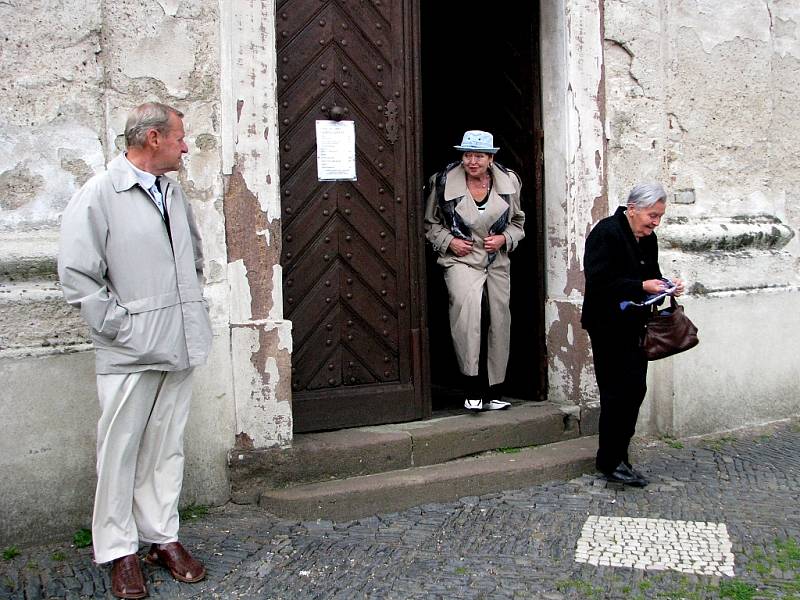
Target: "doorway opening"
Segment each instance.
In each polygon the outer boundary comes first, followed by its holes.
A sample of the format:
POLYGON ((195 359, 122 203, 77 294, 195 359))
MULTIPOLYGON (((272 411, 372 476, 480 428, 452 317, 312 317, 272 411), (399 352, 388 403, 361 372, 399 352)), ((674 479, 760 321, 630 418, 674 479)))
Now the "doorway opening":
MULTIPOLYGON (((423 171, 426 179, 461 155, 452 147, 460 143, 464 131, 474 129, 490 131, 500 149, 495 161, 519 173, 522 180, 521 206, 526 215, 526 238, 511 255, 511 303, 512 325, 509 361, 503 395, 511 399, 545 400, 546 378, 543 305, 544 293, 541 100, 539 68, 539 35, 538 2, 504 3, 502 10, 495 10, 476 0, 440 1, 420 3, 422 129, 423 171)), ((428 327, 433 411, 442 411, 463 406, 464 392, 452 345, 447 311, 448 297, 442 274, 433 251, 428 245, 426 251, 428 327)))

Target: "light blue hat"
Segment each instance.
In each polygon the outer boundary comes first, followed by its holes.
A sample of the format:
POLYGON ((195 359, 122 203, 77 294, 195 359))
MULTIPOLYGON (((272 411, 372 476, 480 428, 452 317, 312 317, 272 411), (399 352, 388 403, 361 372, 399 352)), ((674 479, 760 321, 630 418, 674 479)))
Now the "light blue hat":
POLYGON ((471 130, 465 132, 460 146, 454 146, 455 149, 464 152, 472 151, 473 152, 481 152, 489 154, 493 154, 499 151, 499 148, 493 146, 493 135, 487 132, 479 130, 471 130))

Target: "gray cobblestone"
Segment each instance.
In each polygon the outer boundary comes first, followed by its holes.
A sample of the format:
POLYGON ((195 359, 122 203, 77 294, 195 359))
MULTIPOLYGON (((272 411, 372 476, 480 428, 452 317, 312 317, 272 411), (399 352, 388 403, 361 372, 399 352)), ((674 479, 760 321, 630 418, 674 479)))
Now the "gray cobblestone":
MULTIPOLYGON (((208 516, 182 525, 182 540, 208 567, 207 580, 191 586, 173 581, 165 571, 148 565, 144 567, 152 598, 269 600, 374 598, 379 599, 542 599, 551 600, 637 598, 800 598, 800 513, 796 508, 800 483, 800 428, 788 423, 765 435, 761 432, 716 441, 692 440, 679 449, 660 444, 640 450, 638 466, 653 482, 643 490, 609 486, 592 476, 440 504, 428 504, 405 511, 344 522, 293 522, 275 518, 253 507, 232 505, 210 510, 208 516), (691 522, 725 524, 734 558, 734 578, 576 562, 576 546, 589 516, 691 522), (749 595, 732 596, 724 589, 735 584, 749 595)), ((24 548, 20 556, 0 563, 0 600, 110 598, 108 568, 93 565, 90 550, 54 544, 24 548), (52 558, 55 551, 67 557, 61 562, 52 558)), ((704 546, 711 560, 722 560, 723 554, 704 546)), ((627 552, 647 552, 642 545, 632 541, 627 552)), ((687 561, 682 568, 703 568, 706 563, 687 561)), ((692 549, 677 545, 674 556, 692 549)))

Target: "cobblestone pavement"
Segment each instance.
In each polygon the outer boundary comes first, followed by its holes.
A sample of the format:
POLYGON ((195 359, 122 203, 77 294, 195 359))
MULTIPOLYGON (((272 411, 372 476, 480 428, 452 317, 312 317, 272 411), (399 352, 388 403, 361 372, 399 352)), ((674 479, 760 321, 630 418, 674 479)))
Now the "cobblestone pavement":
MULTIPOLYGON (((208 579, 195 585, 174 583, 163 570, 145 566, 152 598, 334 599, 483 598, 499 599, 646 598, 800 598, 800 425, 786 423, 768 430, 680 442, 670 440, 653 442, 638 450, 639 468, 653 482, 645 489, 612 487, 593 476, 441 504, 431 504, 401 512, 347 522, 292 522, 271 517, 252 507, 228 505, 182 525, 182 540, 208 566, 208 579)), ((108 598, 108 569, 93 565, 89 549, 77 549, 65 543, 21 549, 20 555, 0 561, 0 599, 108 598)))

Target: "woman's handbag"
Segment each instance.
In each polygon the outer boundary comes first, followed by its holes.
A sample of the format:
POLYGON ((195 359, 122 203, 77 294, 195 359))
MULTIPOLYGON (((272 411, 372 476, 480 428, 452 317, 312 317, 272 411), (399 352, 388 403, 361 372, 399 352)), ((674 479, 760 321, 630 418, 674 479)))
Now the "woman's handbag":
POLYGON ((642 348, 649 361, 657 360, 691 349, 699 343, 697 335, 698 329, 685 314, 684 308, 677 303, 674 297, 670 297, 670 307, 660 310, 653 306, 651 314, 646 323, 645 330, 642 341, 642 348))

